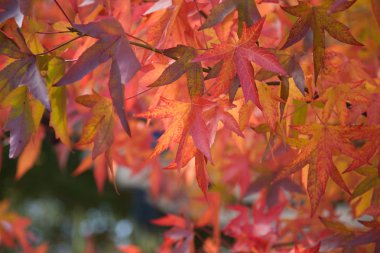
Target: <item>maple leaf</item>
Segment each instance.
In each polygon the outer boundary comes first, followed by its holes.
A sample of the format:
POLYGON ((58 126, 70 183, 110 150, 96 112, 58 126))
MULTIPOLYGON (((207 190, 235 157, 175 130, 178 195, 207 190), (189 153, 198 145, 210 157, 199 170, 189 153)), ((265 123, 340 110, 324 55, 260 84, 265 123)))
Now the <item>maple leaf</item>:
POLYGON ((213 144, 216 134, 217 130, 218 130, 219 122, 223 123, 224 128, 228 129, 236 134, 241 137, 245 137, 244 136, 240 129, 239 125, 233 116, 227 111, 235 107, 235 105, 231 104, 228 99, 221 97, 214 100, 202 99, 200 100, 204 106, 203 112, 205 117, 206 124, 210 132, 210 140, 213 144))
MULTIPOLYGON (((45 80, 41 77, 39 69, 38 69, 36 56, 32 55, 30 51, 22 52, 13 41, 0 32, 0 41, 3 43, 0 47, 1 52, 12 58, 18 59, 8 65, 0 71, 0 90, 3 94, 7 94, 19 86, 25 84, 34 97, 41 101, 41 102, 46 108, 46 109, 50 110, 50 106, 46 84, 45 80)), ((0 94, 0 100, 5 97, 0 94)))
POLYGON ((272 131, 274 131, 279 118, 279 102, 282 102, 281 98, 277 95, 275 89, 274 91, 274 87, 271 87, 266 84, 262 82, 256 82, 256 86, 258 90, 259 98, 260 96, 260 101, 262 108, 263 115, 272 131))
POLYGON ((26 0, 2 0, 0 3, 0 23, 2 23, 7 20, 14 17, 19 27, 21 27, 23 18, 24 17, 21 11, 25 9, 27 2, 26 0))
POLYGON ((320 248, 321 251, 331 251, 338 248, 343 247, 344 249, 342 250, 348 250, 347 243, 350 240, 355 236, 354 230, 352 228, 348 227, 344 224, 342 222, 328 219, 327 218, 319 217, 320 220, 327 229, 327 230, 332 232, 332 234, 322 239, 321 244, 322 244, 320 248))
POLYGON ((263 199, 259 199, 258 202, 252 204, 252 214, 250 218, 249 210, 247 207, 239 205, 228 208, 238 212, 238 215, 230 221, 224 229, 225 234, 236 239, 233 247, 231 248, 232 252, 268 252, 277 237, 277 234, 274 228, 273 224, 282 212, 286 204, 281 203, 265 211, 265 207, 263 199))
POLYGON ((363 168, 356 169, 356 172, 366 177, 366 178, 357 185, 352 194, 351 198, 353 199, 362 195, 372 189, 375 189, 380 187, 380 178, 379 178, 377 169, 376 169, 372 167, 361 167, 363 168))
POLYGON ((245 196, 249 185, 251 181, 251 163, 247 154, 238 154, 240 153, 229 156, 226 160, 228 161, 224 168, 223 179, 225 183, 239 186, 241 196, 245 196))
POLYGON ((69 84, 80 80, 99 65, 111 59, 112 63, 110 74, 109 88, 114 106, 124 129, 131 136, 130 129, 125 115, 124 104, 124 88, 121 84, 126 84, 136 73, 140 68, 140 64, 131 48, 125 33, 120 23, 115 18, 106 18, 96 22, 92 22, 84 25, 76 24, 73 26, 80 34, 89 36, 99 39, 96 43, 87 49, 65 75, 55 86, 60 86, 69 84))
POLYGON ((76 102, 91 109, 91 116, 84 126, 80 140, 77 143, 77 145, 86 145, 92 142, 94 143, 92 154, 92 158, 94 159, 101 154, 107 152, 110 148, 113 142, 114 137, 113 132, 113 122, 114 124, 113 114, 112 101, 95 93, 91 95, 86 95, 80 96, 76 98, 76 102))
POLYGON ((147 35, 147 41, 152 45, 159 49, 164 48, 170 43, 175 45, 178 44, 195 45, 199 44, 195 31, 189 21, 189 13, 197 12, 197 6, 194 2, 182 0, 159 0, 144 13, 149 18, 145 25, 150 26, 147 35), (182 35, 186 33, 186 37, 182 35), (175 40, 175 44, 171 42, 175 40), (174 39, 169 41, 170 38, 174 39))
POLYGON ((164 242, 165 246, 171 249, 173 244, 175 244, 172 252, 192 252, 194 241, 193 223, 189 220, 182 217, 171 214, 168 214, 167 216, 150 221, 155 225, 164 226, 171 226, 172 228, 164 233, 164 238, 165 238, 164 242))
POLYGON ((302 39, 311 28, 313 32, 313 55, 315 82, 316 83, 319 74, 324 65, 325 45, 325 37, 324 32, 326 31, 334 38, 344 43, 359 46, 364 46, 354 38, 351 34, 348 27, 333 18, 330 14, 343 11, 347 9, 357 1, 349 1, 349 4, 341 3, 336 6, 332 4, 339 2, 327 1, 320 6, 313 6, 305 1, 298 1, 298 5, 286 7, 282 6, 282 9, 286 12, 298 18, 290 30, 289 35, 285 43, 282 47, 283 50, 296 43, 302 39))
POLYGON ((197 56, 197 52, 194 48, 182 45, 179 45, 174 48, 163 50, 163 53, 168 56, 174 58, 178 58, 175 62, 167 67, 156 81, 155 81, 148 87, 157 87, 166 85, 178 80, 185 72, 187 76, 188 88, 191 99, 196 96, 202 96, 204 91, 204 81, 202 69, 201 64, 196 62, 192 62, 193 58, 197 56))
POLYGON ((224 0, 224 1, 214 6, 211 11, 203 25, 199 28, 202 29, 209 28, 214 26, 222 22, 225 18, 227 16, 236 8, 238 12, 239 28, 240 32, 242 27, 242 22, 244 21, 246 25, 251 26, 257 21, 261 18, 260 14, 256 6, 255 1, 235 0, 224 0))
POLYGON ((321 101, 325 102, 322 114, 322 121, 327 122, 333 112, 334 107, 335 107, 337 114, 342 125, 347 125, 349 117, 350 112, 347 106, 348 101, 352 106, 361 105, 366 105, 369 101, 369 93, 362 86, 362 82, 357 83, 341 83, 330 87, 326 89, 316 101, 321 101))
POLYGON ((32 109, 31 102, 28 96, 27 90, 25 86, 21 86, 13 90, 6 98, 1 104, 5 107, 11 107, 11 111, 6 124, 3 128, 7 131, 10 131, 10 143, 9 158, 15 158, 21 153, 25 146, 29 141, 36 128, 38 125, 41 118, 37 119, 39 114, 42 116, 42 113, 40 113, 36 110, 34 115, 35 119, 32 115, 32 109))
POLYGON ((346 185, 340 173, 334 164, 333 159, 334 150, 338 150, 341 153, 362 161, 364 160, 359 154, 356 149, 350 141, 347 133, 351 130, 356 128, 352 127, 340 126, 334 126, 314 123, 309 125, 299 126, 292 127, 300 133, 311 136, 311 140, 300 139, 296 142, 289 141, 291 145, 296 144, 302 148, 300 152, 295 159, 282 170, 276 178, 277 180, 288 176, 303 168, 305 165, 309 164, 308 179, 308 183, 307 188, 311 205, 311 216, 313 216, 325 191, 327 182, 330 176, 334 182, 344 190, 349 193, 351 192, 346 185))
POLYGON ((220 85, 216 87, 216 95, 222 94, 228 90, 234 77, 237 73, 242 88, 245 99, 245 101, 251 100, 260 108, 262 108, 260 102, 254 78, 254 72, 250 61, 252 61, 264 68, 274 72, 286 75, 286 71, 282 67, 275 55, 268 50, 257 46, 256 43, 261 32, 265 20, 263 17, 250 28, 244 27, 241 37, 237 44, 226 44, 216 45, 211 49, 195 58, 194 61, 223 60, 223 65, 219 76, 216 81, 220 85))
POLYGON ((275 172, 270 174, 263 174, 258 177, 255 181, 250 184, 247 190, 246 195, 247 196, 253 193, 257 193, 261 190, 266 189, 266 205, 270 208, 279 203, 282 191, 287 191, 293 193, 304 194, 304 191, 302 187, 295 183, 290 179, 286 178, 273 182, 273 180, 275 177, 275 172))
MULTIPOLYGON (((380 156, 380 150, 379 148, 380 144, 380 125, 368 125, 370 126, 365 126, 357 128, 350 133, 352 137, 356 139, 365 140, 364 145, 358 150, 359 158, 355 158, 353 162, 350 165, 345 171, 346 172, 352 171, 358 168, 367 163, 375 155, 380 156)), ((378 173, 380 176, 380 162, 378 165, 378 173)))
POLYGON ((32 247, 30 239, 32 239, 30 232, 27 229, 31 222, 28 218, 23 217, 9 210, 9 203, 7 200, 3 200, 0 204, 0 232, 1 244, 2 248, 7 247, 14 249, 18 248, 18 250, 22 249, 22 252, 29 253, 45 253, 47 250, 47 245, 43 244, 35 248, 32 247))
MULTIPOLYGON (((301 67, 296 58, 296 57, 297 56, 284 54, 280 53, 282 54, 277 54, 278 57, 280 62, 287 73, 289 74, 289 78, 292 77, 299 91, 304 95, 305 95, 305 76, 303 71, 301 67)), ((258 73, 256 74, 255 78, 260 81, 263 81, 271 78, 275 76, 277 74, 272 72, 265 69, 260 69, 258 73)))
POLYGON ((350 58, 343 54, 338 52, 329 50, 325 53, 324 62, 324 68, 320 76, 320 84, 321 88, 325 89, 331 86, 337 85, 343 83, 347 83, 358 84, 358 85, 362 82, 367 82, 377 87, 376 83, 366 69, 362 62, 354 58, 350 58))
POLYGON ((113 181, 114 187, 116 192, 118 192, 113 171, 112 156, 109 148, 104 154, 101 154, 94 159, 93 159, 91 155, 86 156, 77 167, 72 174, 75 176, 79 175, 84 172, 90 169, 92 165, 94 166, 93 173, 96 185, 99 192, 103 191, 105 183, 107 179, 107 169, 109 170, 111 178, 109 178, 113 181))
POLYGON ((198 185, 202 191, 206 199, 207 199, 207 194, 209 183, 209 176, 207 170, 205 158, 203 154, 201 152, 197 151, 195 155, 195 161, 196 177, 198 185))
POLYGON ((379 253, 380 251, 380 222, 375 220, 373 221, 358 221, 361 223, 365 226, 370 228, 371 229, 367 231, 355 236, 352 240, 348 242, 347 246, 350 247, 355 246, 372 243, 375 243, 375 247, 374 251, 375 253, 379 253))
POLYGON ((0 33, 0 53, 14 59, 19 59, 24 57, 24 53, 20 51, 20 50, 16 43, 10 39, 4 34, 1 31, 0 33))
POLYGON ((36 133, 29 141, 29 142, 25 147, 18 160, 17 164, 17 168, 16 179, 20 179, 25 173, 31 169, 37 160, 40 154, 42 143, 42 141, 44 137, 44 133, 40 127, 36 133))
POLYGON ((71 142, 69 134, 67 114, 67 100, 68 96, 67 92, 66 87, 52 87, 52 84, 56 83, 64 75, 65 69, 65 61, 61 58, 57 57, 53 57, 48 60, 47 65, 46 79, 49 89, 49 98, 51 106, 50 118, 49 125, 54 128, 55 135, 57 139, 59 138, 67 147, 71 147, 71 142))
POLYGON ((158 142, 153 152, 150 156, 151 159, 156 156, 168 148, 174 142, 179 143, 176 160, 177 167, 181 165, 181 154, 185 145, 188 134, 191 135, 195 145, 206 157, 210 161, 212 161, 210 147, 210 140, 208 130, 205 122, 202 116, 202 111, 201 107, 195 103, 189 103, 171 100, 161 97, 161 105, 147 112, 135 115, 139 117, 161 119, 168 118, 172 118, 170 126, 166 130, 164 134, 158 139, 158 142))

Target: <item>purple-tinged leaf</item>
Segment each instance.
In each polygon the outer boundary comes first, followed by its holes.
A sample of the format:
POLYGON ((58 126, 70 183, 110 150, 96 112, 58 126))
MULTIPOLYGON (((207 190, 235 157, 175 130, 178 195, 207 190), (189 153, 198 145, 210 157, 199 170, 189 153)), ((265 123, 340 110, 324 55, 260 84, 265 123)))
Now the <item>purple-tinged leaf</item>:
POLYGON ((117 37, 124 35, 124 31, 120 23, 114 18, 105 18, 95 22, 91 22, 87 24, 81 25, 83 24, 76 24, 75 23, 74 28, 83 33, 102 40, 104 41, 109 40, 113 40, 117 39, 117 37))
POLYGON ((281 49, 285 49, 293 45, 302 39, 310 29, 311 25, 311 16, 309 15, 305 17, 298 18, 292 27, 289 33, 287 40, 281 49))
POLYGON ((36 98, 44 105, 46 109, 50 111, 50 104, 48 96, 48 94, 45 81, 41 76, 38 68, 36 64, 36 60, 34 57, 30 57, 26 60, 28 60, 28 67, 25 75, 22 81, 22 83, 23 83, 27 85, 29 90, 33 95, 36 98))
POLYGON ((179 79, 191 66, 190 62, 196 55, 196 50, 193 48, 180 45, 176 47, 168 49, 165 52, 174 57, 178 57, 178 60, 177 60, 166 68, 162 73, 158 79, 148 87, 154 87, 163 86, 171 83, 179 79))
POLYGON ((98 38, 98 41, 84 52, 79 58, 77 62, 72 66, 66 74, 55 86, 59 86, 69 84, 80 80, 99 65, 112 58, 117 61, 121 78, 121 82, 124 84, 128 82, 136 73, 141 67, 135 55, 130 46, 129 42, 124 33, 124 31, 120 23, 115 18, 106 18, 99 21, 83 25, 75 25, 75 27, 78 31, 96 38, 98 38))
POLYGON ((15 90, 3 101, 2 105, 7 107, 11 107, 11 110, 9 118, 4 128, 6 131, 10 131, 10 145, 9 158, 16 158, 21 153, 25 146, 29 141, 35 129, 31 108, 26 87, 22 86, 15 90))
POLYGON ((201 30, 203 29, 212 27, 222 22, 226 16, 230 14, 235 8, 236 6, 235 2, 232 0, 226 0, 219 4, 218 4, 212 8, 210 13, 205 22, 199 29, 201 30))
POLYGON ((1 83, 0 86, 0 91, 5 92, 9 92, 16 88, 21 84, 25 84, 36 99, 37 98, 46 108, 46 109, 50 110, 50 106, 46 84, 44 80, 41 76, 37 66, 35 57, 31 56, 31 57, 21 59, 14 62, 5 67, 0 73, 0 79, 1 83))
POLYGON ((196 107, 192 109, 192 112, 191 119, 192 123, 190 129, 190 134, 192 137, 195 145, 205 156, 212 164, 213 162, 211 154, 210 145, 209 134, 207 126, 202 117, 202 111, 196 107))
POLYGON ((13 62, 0 71, 0 101, 7 96, 9 92, 16 88, 20 85, 25 74, 27 70, 27 66, 26 66, 24 61, 20 60, 13 62))
POLYGON ((105 43, 98 41, 84 52, 79 58, 77 62, 73 65, 59 82, 54 86, 60 86, 70 84, 74 82, 78 81, 94 69, 99 65, 105 62, 109 59, 110 55, 109 53, 110 49, 110 43, 105 43))
POLYGON ((237 74, 242 88, 245 100, 245 102, 248 102, 248 100, 252 100, 254 104, 258 106, 261 110, 262 108, 260 102, 256 85, 254 79, 254 71, 252 66, 250 62, 241 57, 236 57, 235 55, 234 59, 236 67, 237 74))
POLYGON ((283 68, 279 62, 275 55, 266 49, 258 47, 244 48, 246 47, 240 47, 237 51, 237 55, 238 53, 240 57, 243 57, 249 60, 254 62, 265 69, 269 70, 273 72, 278 73, 282 75, 287 75, 286 71, 283 68))
POLYGON ((376 243, 377 244, 377 248, 379 248, 378 245, 380 242, 380 229, 376 228, 375 228, 356 236, 350 241, 348 242, 348 246, 355 246, 372 243, 376 243))
POLYGON ((4 34, 1 31, 0 33, 0 54, 5 55, 6 55, 9 57, 17 59, 21 58, 25 56, 25 54, 20 51, 16 43, 15 43, 4 34))
POLYGON ((296 86, 303 95, 305 95, 305 88, 306 86, 304 73, 301 67, 294 57, 291 57, 291 58, 285 66, 285 67, 287 71, 293 79, 296 86))
POLYGON ((23 18, 23 14, 21 13, 19 0, 3 0, 1 1, 0 2, 0 23, 1 23, 11 18, 15 18, 16 21, 19 27, 21 27, 23 18))
POLYGON ((115 44, 114 54, 113 58, 117 61, 119 68, 121 76, 121 81, 123 84, 127 84, 127 83, 137 72, 141 67, 140 63, 139 62, 131 48, 128 40, 124 36, 119 38, 117 42, 115 44))
POLYGON ((131 132, 127 119, 125 110, 124 91, 124 87, 121 82, 121 77, 119 67, 117 62, 116 61, 112 61, 112 63, 110 73, 109 86, 109 90, 112 100, 113 105, 118 116, 120 120, 122 126, 128 135, 131 136, 131 132))
POLYGON ((343 11, 351 7, 356 1, 357 0, 336 0, 330 5, 329 12, 330 13, 334 13, 343 11))

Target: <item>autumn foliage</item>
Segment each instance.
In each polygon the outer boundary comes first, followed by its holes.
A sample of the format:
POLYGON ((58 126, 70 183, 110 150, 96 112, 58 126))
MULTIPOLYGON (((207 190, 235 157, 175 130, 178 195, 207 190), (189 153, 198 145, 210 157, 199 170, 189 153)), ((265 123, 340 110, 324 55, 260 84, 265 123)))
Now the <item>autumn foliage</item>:
MULTIPOLYGON (((168 227, 158 252, 219 252, 223 249, 234 252, 380 252, 380 61, 380 1, 348 0, 162 0, 154 1, 126 0, 62 1, 0 0, 0 122, 2 143, 9 146, 9 157, 18 159, 17 178, 22 178, 38 159, 42 143, 51 131, 59 142, 55 144, 57 155, 64 165, 67 152, 83 152, 84 158, 75 170, 74 176, 92 168, 99 193, 107 182, 113 183, 117 195, 117 170, 130 169, 134 175, 147 170, 150 198, 168 215, 152 221, 155 225, 168 227), (343 206, 351 216, 344 220, 336 210, 343 206), (173 203, 170 209, 161 203, 173 203)), ((47 243, 35 248, 30 245, 31 237, 27 232, 28 220, 9 211, 5 201, 0 206, 0 247, 19 247, 25 252, 47 252, 47 243)), ((139 252, 137 246, 119 246, 121 252, 139 252)))

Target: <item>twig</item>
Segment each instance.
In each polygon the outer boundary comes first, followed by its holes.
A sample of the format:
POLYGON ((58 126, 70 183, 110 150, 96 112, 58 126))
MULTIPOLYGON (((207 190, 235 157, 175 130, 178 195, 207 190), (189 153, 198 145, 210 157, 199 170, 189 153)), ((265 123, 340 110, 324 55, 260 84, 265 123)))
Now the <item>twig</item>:
MULTIPOLYGON (((165 56, 174 60, 178 60, 178 58, 167 54, 163 51, 159 49, 153 47, 148 44, 144 44, 137 42, 130 41, 129 43, 132 45, 134 45, 151 51, 165 56)), ((208 73, 210 72, 210 69, 208 68, 202 68, 202 71, 208 73)))
POLYGON ((171 56, 164 53, 163 51, 153 47, 144 43, 145 44, 142 44, 138 42, 134 42, 130 41, 129 43, 132 45, 133 45, 143 48, 147 49, 151 51, 168 57, 174 60, 178 60, 178 58, 176 57, 171 56))
POLYGON ((61 11, 63 15, 64 15, 67 20, 71 25, 72 26, 74 27, 74 24, 73 23, 67 15, 66 13, 61 6, 57 0, 54 0, 54 1, 58 7, 61 11))
POLYGON ((152 87, 148 88, 148 89, 138 93, 125 99, 125 101, 132 99, 149 91, 153 89, 154 88, 156 87, 152 87))
POLYGON ((126 35, 130 37, 143 43, 152 48, 154 47, 149 44, 149 43, 142 39, 130 34, 125 32, 126 35))
MULTIPOLYGON (((203 39, 206 47, 208 50, 208 47, 205 34, 204 30, 202 30, 203 39)), ((198 0, 194 0, 195 5, 198 12, 199 14, 200 12, 200 11, 197 1, 198 0)), ((200 14, 199 19, 199 21, 201 26, 203 25, 202 23, 202 19, 200 14)))
POLYGON ((34 32, 37 34, 51 35, 58 34, 68 33, 72 33, 72 31, 67 30, 69 31, 64 31, 50 32, 34 32))
POLYGON ((68 41, 64 42, 64 43, 57 46, 49 50, 42 53, 36 54, 34 55, 37 56, 45 55, 54 51, 74 41, 84 36, 82 35, 80 35, 68 41))

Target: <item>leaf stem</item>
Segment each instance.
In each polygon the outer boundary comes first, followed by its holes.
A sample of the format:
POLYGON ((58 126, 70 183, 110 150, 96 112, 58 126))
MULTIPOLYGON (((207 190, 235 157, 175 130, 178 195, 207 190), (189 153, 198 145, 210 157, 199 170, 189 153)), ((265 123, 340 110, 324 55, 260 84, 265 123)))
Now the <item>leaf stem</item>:
POLYGON ((147 42, 146 41, 131 34, 125 32, 126 35, 145 44, 150 47, 153 48, 153 46, 152 46, 147 42))
POLYGON ((68 33, 72 33, 72 31, 58 31, 54 32, 34 32, 37 34, 50 35, 59 34, 68 33))
POLYGON ((161 50, 153 47, 144 43, 144 44, 138 42, 134 42, 130 41, 129 43, 132 45, 133 45, 150 50, 151 51, 168 57, 174 60, 178 60, 178 58, 176 57, 171 56, 164 53, 165 52, 161 50))
POLYGON ((64 11, 62 7, 57 0, 54 0, 54 1, 62 13, 70 24, 70 25, 74 27, 74 25, 70 19, 67 15, 65 11, 64 11))
POLYGON ((75 37, 72 39, 70 39, 70 40, 63 43, 49 50, 42 53, 36 54, 34 55, 36 56, 40 56, 45 55, 54 51, 74 41, 84 36, 82 35, 78 35, 80 36, 75 37))
POLYGON ((154 88, 156 87, 151 87, 147 89, 134 95, 129 97, 124 100, 126 101, 132 99, 149 91, 153 89, 154 88))
MULTIPOLYGON (((202 30, 202 32, 204 43, 207 49, 208 49, 208 47, 205 34, 204 30, 202 30)), ((199 14, 201 13, 198 5, 197 0, 193 0, 197 10, 199 14)), ((201 15, 199 17, 199 21, 201 26, 203 25, 201 15)), ((207 19, 207 16, 206 17, 207 19)))
MULTIPOLYGON (((130 41, 129 43, 132 45, 140 47, 151 51, 165 56, 174 60, 178 60, 178 58, 167 54, 163 51, 152 46, 148 44, 144 41, 144 44, 137 42, 130 41)), ((209 73, 210 72, 210 68, 202 68, 203 72, 209 73)), ((144 40, 138 39, 141 41, 143 41, 144 40)))

